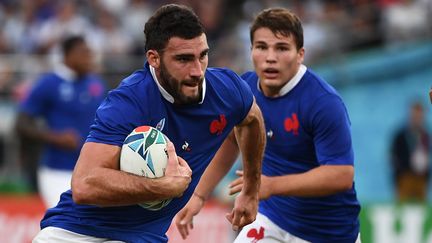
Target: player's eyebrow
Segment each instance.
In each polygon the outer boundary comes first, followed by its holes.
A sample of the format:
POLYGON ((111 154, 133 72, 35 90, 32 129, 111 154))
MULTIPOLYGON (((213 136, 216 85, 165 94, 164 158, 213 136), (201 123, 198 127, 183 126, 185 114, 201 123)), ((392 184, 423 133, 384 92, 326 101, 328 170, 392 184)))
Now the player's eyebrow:
MULTIPOLYGON (((291 44, 287 42, 285 42, 281 41, 283 42, 277 42, 273 44, 276 46, 290 46, 291 44)), ((264 45, 268 45, 270 44, 264 41, 257 40, 256 42, 255 40, 253 44, 258 45, 256 44, 264 45)))
POLYGON ((209 48, 204 49, 201 53, 200 56, 204 56, 208 54, 209 52, 209 48))
POLYGON ((252 43, 256 45, 257 44, 263 45, 267 45, 267 43, 263 41, 255 41, 252 43))
MULTIPOLYGON (((196 56, 194 54, 188 53, 184 53, 182 54, 177 54, 173 56, 177 59, 192 59, 196 56)), ((204 49, 200 54, 200 57, 202 57, 208 54, 209 50, 209 48, 204 49)))
POLYGON ((290 46, 291 44, 287 42, 278 42, 274 44, 277 46, 290 46))
POLYGON ((180 59, 193 59, 194 57, 194 55, 192 54, 178 54, 174 55, 175 58, 180 59))

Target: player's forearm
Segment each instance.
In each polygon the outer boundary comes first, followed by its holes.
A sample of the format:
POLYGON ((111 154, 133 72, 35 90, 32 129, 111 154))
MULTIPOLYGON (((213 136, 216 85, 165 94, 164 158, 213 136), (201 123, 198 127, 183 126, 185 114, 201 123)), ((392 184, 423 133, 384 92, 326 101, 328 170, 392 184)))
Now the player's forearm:
POLYGON ((240 150, 242 154, 244 176, 244 182, 243 189, 244 193, 248 194, 255 193, 259 191, 260 180, 262 160, 264 152, 266 140, 265 137, 265 129, 264 122, 262 118, 261 112, 257 106, 255 108, 253 105, 252 109, 255 109, 250 113, 252 118, 246 125, 236 128, 236 135, 240 150))
POLYGON ((351 189, 352 187, 354 172, 353 166, 345 165, 328 165, 319 167, 304 173, 273 177, 268 177, 270 182, 268 187, 272 195, 296 196, 305 197, 311 197, 328 196, 351 189))
POLYGON ((196 193, 204 199, 208 198, 208 197, 217 185, 228 172, 237 158, 238 156, 239 150, 233 133, 232 132, 224 142, 214 157, 202 176, 195 190, 196 193))
POLYGON ((81 153, 74 170, 72 178, 72 194, 75 202, 81 204, 89 204, 101 206, 114 206, 129 205, 147 201, 157 200, 175 197, 180 195, 186 187, 185 183, 189 183, 188 178, 167 176, 157 179, 150 179, 130 174, 119 170, 119 162, 121 148, 116 146, 98 143, 89 142, 84 144, 81 153))
POLYGON ((19 113, 17 119, 15 126, 17 133, 29 139, 35 140, 40 142, 49 143, 50 141, 50 135, 48 131, 42 130, 41 130, 37 124, 36 119, 24 113, 19 113))
POLYGON ((35 118, 24 113, 20 113, 17 119, 15 128, 18 134, 28 139, 43 143, 54 145, 61 145, 65 143, 64 138, 59 135, 59 134, 54 132, 47 127, 43 127, 37 124, 36 118, 35 118))
POLYGON ((176 186, 178 183, 174 177, 164 177, 156 179, 150 179, 107 168, 96 168, 87 177, 80 179, 73 179, 72 186, 72 192, 75 202, 79 204, 88 204, 102 206, 120 206, 136 204, 141 202, 150 201, 161 200, 178 196, 179 193, 176 186))

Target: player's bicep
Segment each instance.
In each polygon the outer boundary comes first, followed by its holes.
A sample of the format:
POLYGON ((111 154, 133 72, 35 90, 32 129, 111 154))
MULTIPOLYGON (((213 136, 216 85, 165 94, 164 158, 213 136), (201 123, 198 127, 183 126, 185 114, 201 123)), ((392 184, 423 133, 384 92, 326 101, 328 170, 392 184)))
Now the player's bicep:
POLYGON ((236 127, 239 127, 246 126, 256 121, 259 122, 263 122, 262 114, 260 109, 256 103, 254 99, 250 109, 247 115, 246 116, 236 127))
POLYGON ((106 174, 112 169, 118 170, 119 167, 120 147, 112 145, 90 142, 86 142, 83 147, 80 155, 72 175, 71 188, 74 202, 78 204, 85 204, 94 203, 93 199, 97 200, 95 197, 105 193, 104 188, 109 180, 113 180, 115 178, 109 178, 113 175, 110 173, 106 174))
POLYGON ((90 142, 86 142, 83 146, 81 152, 74 170, 73 177, 84 177, 92 172, 95 168, 107 168, 112 169, 119 170, 119 163, 121 148, 117 146, 107 144, 90 142))

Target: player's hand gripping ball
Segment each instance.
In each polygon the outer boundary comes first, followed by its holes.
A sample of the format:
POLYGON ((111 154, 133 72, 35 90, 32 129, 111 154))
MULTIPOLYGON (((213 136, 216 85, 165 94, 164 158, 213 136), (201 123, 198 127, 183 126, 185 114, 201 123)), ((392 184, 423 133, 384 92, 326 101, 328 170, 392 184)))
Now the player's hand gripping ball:
MULTIPOLYGON (((122 147, 120 159, 120 170, 149 178, 156 178, 164 176, 168 160, 166 145, 169 140, 162 132, 150 126, 141 126, 134 129, 126 138, 122 147)), ((145 202, 138 204, 143 208, 154 211, 159 210, 169 204, 171 198, 166 200, 158 201, 145 202)))

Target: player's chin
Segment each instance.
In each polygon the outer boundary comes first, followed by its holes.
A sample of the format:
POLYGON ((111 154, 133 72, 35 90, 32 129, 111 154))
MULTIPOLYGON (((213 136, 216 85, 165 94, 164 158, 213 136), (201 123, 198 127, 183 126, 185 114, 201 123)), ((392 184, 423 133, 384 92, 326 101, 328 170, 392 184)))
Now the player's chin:
POLYGON ((199 86, 193 86, 195 87, 183 85, 182 88, 182 95, 188 99, 199 99, 200 94, 199 93, 199 86))
POLYGON ((178 98, 180 98, 179 103, 184 104, 198 104, 200 101, 200 96, 197 92, 197 94, 194 93, 190 94, 183 92, 181 96, 178 98))
POLYGON ((282 83, 283 85, 283 81, 278 77, 272 78, 264 77, 261 79, 261 83, 270 88, 279 87, 280 87, 282 83))

